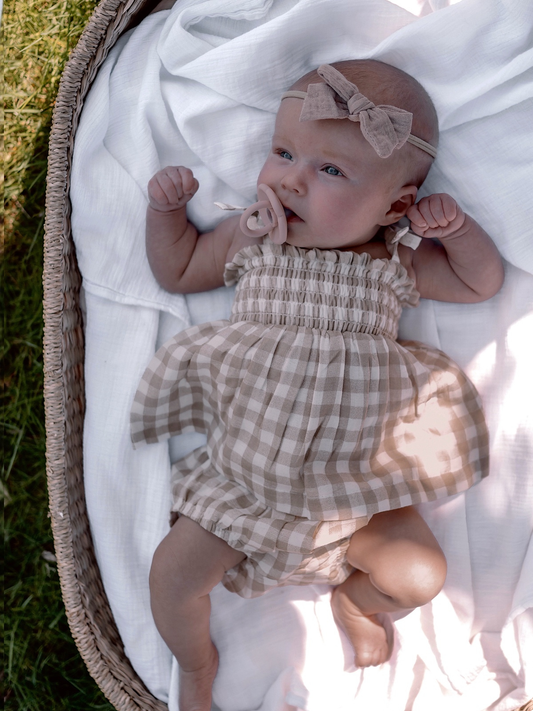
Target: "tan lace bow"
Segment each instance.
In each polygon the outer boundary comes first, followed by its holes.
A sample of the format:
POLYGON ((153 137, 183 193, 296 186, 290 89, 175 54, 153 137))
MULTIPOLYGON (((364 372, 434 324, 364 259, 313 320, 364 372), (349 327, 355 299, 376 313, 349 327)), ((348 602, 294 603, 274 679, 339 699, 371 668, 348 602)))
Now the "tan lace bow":
POLYGON ((435 148, 428 143, 410 133, 413 115, 408 111, 389 105, 376 105, 361 93, 357 87, 332 66, 326 64, 319 67, 317 71, 326 83, 309 84, 307 92, 297 91, 290 91, 283 94, 282 98, 302 98, 304 102, 299 121, 323 119, 338 119, 347 118, 360 124, 362 134, 380 157, 386 158, 408 141, 435 158, 437 153, 435 148))

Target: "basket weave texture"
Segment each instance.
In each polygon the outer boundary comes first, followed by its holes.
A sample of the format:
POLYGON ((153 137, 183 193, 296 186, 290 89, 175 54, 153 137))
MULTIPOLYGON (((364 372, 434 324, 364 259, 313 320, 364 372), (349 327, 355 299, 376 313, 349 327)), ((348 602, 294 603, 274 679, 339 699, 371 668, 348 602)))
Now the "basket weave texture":
MULTIPOLYGON (((154 8, 158 0, 102 0, 92 16, 68 62, 62 77, 55 107, 50 140, 47 180, 43 281, 44 291, 44 388, 47 446, 46 458, 51 520, 62 593, 71 632, 87 668, 106 696, 118 711, 165 711, 168 707, 150 693, 129 662, 106 596, 95 556, 86 506, 83 477, 83 425, 85 405, 83 324, 80 303, 81 276, 78 269, 70 221, 71 207, 69 197, 70 177, 74 140, 85 97, 102 63, 120 35, 135 25, 154 8)), ((516 711, 533 711, 532 700, 516 711)))
POLYGON ((105 593, 95 556, 86 508, 83 478, 82 441, 85 403, 84 386, 84 343, 80 296, 81 277, 77 265, 71 229, 69 190, 72 155, 75 136, 84 100, 101 64, 120 35, 150 11, 155 3, 145 0, 103 0, 93 14, 67 64, 62 77, 55 107, 50 140, 47 183, 44 256, 44 384, 47 448, 47 472, 51 521, 62 592, 71 632, 89 671, 111 703, 120 711, 163 711, 168 708, 147 690, 128 660, 105 593))

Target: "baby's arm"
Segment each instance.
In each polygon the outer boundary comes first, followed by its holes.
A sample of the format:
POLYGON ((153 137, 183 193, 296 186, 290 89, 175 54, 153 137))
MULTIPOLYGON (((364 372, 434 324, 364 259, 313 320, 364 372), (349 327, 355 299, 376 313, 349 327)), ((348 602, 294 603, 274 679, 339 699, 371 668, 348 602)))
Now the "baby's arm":
POLYGON ((502 285, 504 277, 502 261, 497 249, 488 234, 470 216, 466 215, 452 197, 446 194, 434 194, 421 200, 407 211, 407 216, 411 223, 411 230, 420 236, 426 238, 412 255, 412 266, 416 279, 417 288, 422 297, 451 302, 472 303, 486 300, 498 292, 502 285), (431 238, 437 238, 441 244, 433 242, 431 238))
POLYGON ((223 285, 224 264, 246 241, 239 228, 239 216, 222 221, 212 232, 199 234, 195 226, 187 220, 186 205, 198 189, 198 182, 187 167, 167 167, 158 172, 148 183, 149 205, 147 209, 146 232, 146 247, 149 264, 156 279, 165 290, 175 293, 190 293, 209 290, 223 285))

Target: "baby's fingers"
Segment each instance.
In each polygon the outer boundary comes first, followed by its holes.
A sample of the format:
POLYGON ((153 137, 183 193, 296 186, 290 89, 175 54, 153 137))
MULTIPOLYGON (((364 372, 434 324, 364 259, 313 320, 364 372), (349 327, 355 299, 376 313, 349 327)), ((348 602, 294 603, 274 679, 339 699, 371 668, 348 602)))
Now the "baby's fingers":
POLYGON ((153 207, 160 209, 178 209, 186 204, 198 188, 198 182, 188 168, 169 166, 159 171, 148 183, 148 195, 150 203, 153 207))
POLYGON ((182 167, 167 167, 157 174, 159 184, 170 204, 178 202, 186 195, 193 192, 194 177, 190 169, 182 167))
POLYGON ((187 195, 192 195, 198 190, 199 184, 197 180, 194 176, 192 171, 188 168, 182 167, 181 166, 177 168, 181 182, 183 193, 187 195))
POLYGON ((418 204, 412 206, 406 211, 406 216, 413 225, 422 228, 427 228, 427 223, 425 219, 421 214, 418 207, 418 204))
POLYGON ((164 190, 159 181, 159 176, 155 174, 150 180, 147 187, 148 191, 148 195, 150 203, 168 204, 168 199, 164 190))
POLYGON ((451 196, 447 194, 441 194, 437 196, 440 198, 444 215, 449 223, 455 220, 462 212, 461 208, 451 196))
POLYGON ((417 235, 428 237, 439 237, 449 234, 460 227, 464 220, 464 213, 452 197, 446 194, 434 194, 421 199, 417 204, 409 209, 406 214, 411 222, 412 229, 417 235))
POLYGON ((183 195, 182 182, 177 168, 165 168, 152 177, 148 184, 148 194, 151 202, 155 202, 161 205, 167 205, 177 202, 183 195))
POLYGON ((169 171, 158 174, 158 184, 160 189, 164 195, 168 204, 173 204, 178 202, 183 197, 184 193, 181 180, 179 176, 176 172, 167 172, 169 171))
POLYGON ((411 231, 420 236, 424 236, 425 233, 428 229, 428 224, 426 218, 422 214, 417 204, 410 207, 406 213, 406 217, 408 218, 411 224, 411 231))
POLYGON ((422 217, 425 221, 427 226, 432 229, 439 227, 445 227, 448 223, 443 206, 442 201, 439 195, 434 195, 422 199, 418 204, 419 210, 422 217))
POLYGON ((421 237, 432 239, 434 238, 441 239, 451 236, 458 232, 463 225, 465 220, 465 216, 461 209, 454 219, 447 223, 446 226, 438 226, 434 228, 431 227, 421 228, 411 223, 411 230, 421 237))

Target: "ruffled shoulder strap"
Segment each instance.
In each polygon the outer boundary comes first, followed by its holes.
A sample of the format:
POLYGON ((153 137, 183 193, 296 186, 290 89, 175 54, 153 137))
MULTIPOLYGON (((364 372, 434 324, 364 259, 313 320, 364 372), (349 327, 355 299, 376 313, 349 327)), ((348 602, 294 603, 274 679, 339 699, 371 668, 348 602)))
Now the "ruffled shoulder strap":
POLYGON ((269 255, 274 245, 266 239, 261 243, 248 246, 236 253, 231 262, 225 263, 224 280, 226 286, 233 286, 239 281, 243 274, 265 257, 267 252, 269 255))

